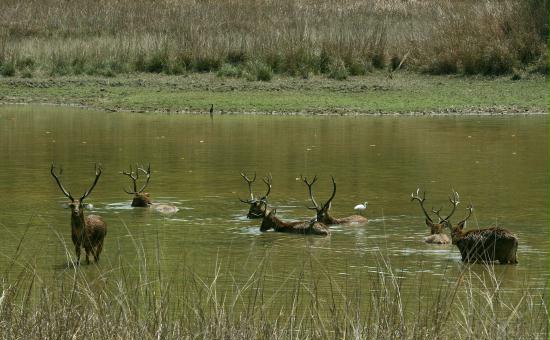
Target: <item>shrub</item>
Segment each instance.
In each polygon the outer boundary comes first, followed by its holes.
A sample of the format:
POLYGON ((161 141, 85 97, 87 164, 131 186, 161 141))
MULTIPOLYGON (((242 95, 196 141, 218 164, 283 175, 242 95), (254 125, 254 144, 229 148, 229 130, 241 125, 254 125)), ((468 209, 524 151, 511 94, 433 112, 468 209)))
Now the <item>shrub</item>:
POLYGON ((339 80, 346 80, 349 75, 349 73, 345 66, 344 62, 340 59, 336 59, 331 65, 329 71, 328 77, 332 79, 339 80))
POLYGON ((232 65, 237 65, 245 63, 247 60, 247 56, 245 52, 243 51, 229 51, 225 59, 226 62, 232 65))
POLYGON ((239 77, 243 74, 242 73, 241 69, 236 66, 233 65, 228 63, 224 63, 218 71, 217 74, 218 77, 239 77))
POLYGON ((347 68, 351 76, 355 76, 364 75, 367 73, 367 69, 365 63, 361 62, 360 60, 354 59, 348 62, 347 64, 347 68))
POLYGON ((150 58, 145 61, 144 68, 146 72, 156 73, 160 73, 169 70, 169 62, 167 53, 164 51, 155 51, 150 57, 150 58))
POLYGON ((15 66, 13 62, 11 61, 4 63, 0 68, 0 74, 5 77, 11 77, 15 75, 15 66))
POLYGON ((386 65, 386 61, 385 54, 383 49, 377 49, 371 56, 371 62, 373 67, 379 69, 384 69, 386 65))
POLYGON ((247 71, 245 77, 249 80, 266 81, 270 81, 273 76, 273 71, 271 67, 265 63, 261 61, 254 61, 247 64, 247 71))
POLYGON ((221 64, 220 60, 215 57, 206 56, 202 56, 200 57, 196 57, 193 61, 192 65, 193 70, 197 71, 198 72, 209 72, 218 70, 221 64))

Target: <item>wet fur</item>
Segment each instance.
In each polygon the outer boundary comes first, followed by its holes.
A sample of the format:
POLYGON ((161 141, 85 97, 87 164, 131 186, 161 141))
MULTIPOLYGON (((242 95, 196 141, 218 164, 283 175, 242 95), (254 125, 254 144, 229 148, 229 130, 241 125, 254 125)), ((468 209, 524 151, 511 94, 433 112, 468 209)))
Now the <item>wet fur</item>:
POLYGON ((518 241, 517 237, 508 230, 498 227, 494 227, 478 230, 474 230, 463 232, 464 223, 462 223, 452 229, 452 243, 456 245, 459 249, 463 262, 488 262, 499 261, 500 264, 518 264, 517 255, 518 241))
POLYGON ((88 215, 85 219, 82 206, 78 202, 74 202, 79 206, 78 212, 73 206, 73 212, 71 216, 71 233, 72 239, 75 249, 78 265, 80 262, 81 247, 85 249, 87 265, 90 263, 89 257, 90 253, 94 257, 94 261, 98 263, 103 246, 103 242, 107 232, 107 225, 99 215, 88 215))
POLYGON ((273 229, 277 232, 295 233, 302 234, 310 234, 321 235, 325 236, 330 235, 330 230, 325 224, 318 222, 314 219, 309 221, 301 221, 285 222, 280 219, 276 217, 273 211, 268 211, 263 217, 261 226, 259 231, 267 231, 273 229))

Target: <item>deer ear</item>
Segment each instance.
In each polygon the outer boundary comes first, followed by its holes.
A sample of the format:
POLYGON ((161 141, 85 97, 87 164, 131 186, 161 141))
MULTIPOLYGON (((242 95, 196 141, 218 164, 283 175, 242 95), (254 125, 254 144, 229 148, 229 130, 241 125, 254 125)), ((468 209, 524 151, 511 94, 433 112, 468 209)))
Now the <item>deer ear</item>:
POLYGON ((62 203, 61 206, 62 208, 67 209, 69 208, 69 204, 65 202, 66 203, 62 203))
POLYGON ((81 205, 83 206, 82 207, 85 209, 93 209, 93 205, 89 203, 85 203, 81 205))
POLYGON ((425 222, 428 227, 431 227, 435 224, 433 222, 428 219, 425 219, 425 222))

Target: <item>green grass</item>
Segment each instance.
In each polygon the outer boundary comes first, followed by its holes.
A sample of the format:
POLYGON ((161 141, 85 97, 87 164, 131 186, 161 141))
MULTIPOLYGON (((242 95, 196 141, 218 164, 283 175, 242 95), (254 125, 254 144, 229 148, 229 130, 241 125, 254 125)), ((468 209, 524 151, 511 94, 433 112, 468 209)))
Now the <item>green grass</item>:
POLYGON ((310 113, 314 114, 397 113, 431 113, 454 112, 461 113, 484 112, 496 113, 523 112, 548 112, 548 80, 543 77, 529 77, 516 80, 506 77, 492 79, 482 78, 438 76, 425 76, 409 73, 394 74, 394 79, 388 79, 384 71, 368 76, 351 78, 347 81, 329 80, 318 77, 306 80, 291 78, 277 78, 270 82, 250 82, 243 79, 221 78, 211 74, 184 77, 170 76, 150 76, 146 75, 107 79, 84 77, 74 77, 50 79, 40 79, 10 78, 0 79, 0 102, 7 103, 22 102, 33 103, 74 104, 100 109, 172 112, 205 112, 212 102, 217 112, 234 113, 310 113))

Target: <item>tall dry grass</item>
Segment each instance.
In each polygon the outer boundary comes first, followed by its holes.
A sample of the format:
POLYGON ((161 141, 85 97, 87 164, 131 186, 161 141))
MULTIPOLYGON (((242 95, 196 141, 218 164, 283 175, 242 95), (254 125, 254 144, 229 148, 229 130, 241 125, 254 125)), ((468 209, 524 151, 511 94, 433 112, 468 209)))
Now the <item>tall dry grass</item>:
POLYGON ((210 275, 201 276, 183 264, 179 270, 163 270, 160 248, 149 250, 131 236, 136 255, 119 254, 114 263, 104 262, 100 265, 74 267, 69 246, 65 247, 69 266, 46 280, 31 264, 23 265, 19 246, 11 264, 22 269, 5 268, 0 289, 0 339, 160 339, 444 339, 548 339, 548 287, 529 287, 527 282, 520 290, 507 290, 493 266, 464 266, 457 274, 441 276, 441 282, 430 284, 421 277, 413 282, 418 294, 404 294, 404 287, 409 283, 381 252, 378 257, 378 268, 363 282, 343 286, 333 279, 337 274, 313 266, 311 258, 297 265, 298 271, 286 278, 281 278, 277 289, 266 289, 266 283, 273 279, 268 273, 268 257, 246 276, 231 272, 217 260, 210 275))
POLYGON ((169 0, 147 1, 117 0, 31 0, 25 1, 3 0, 0 15, 0 60, 7 73, 40 71, 52 74, 78 74, 83 73, 109 75, 128 72, 158 72, 175 73, 217 71, 225 65, 236 65, 245 71, 254 73, 258 63, 260 69, 269 67, 272 72, 306 77, 312 73, 342 76, 341 65, 350 76, 363 74, 375 68, 395 68, 405 55, 409 56, 403 65, 415 70, 433 73, 501 74, 524 68, 546 73, 548 68, 548 0, 531 0, 437 1, 433 0, 389 1, 376 0, 370 1, 345 0, 333 1, 294 0, 169 0))

